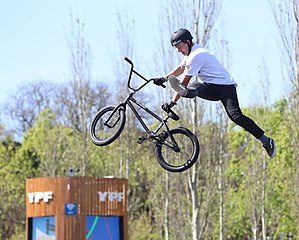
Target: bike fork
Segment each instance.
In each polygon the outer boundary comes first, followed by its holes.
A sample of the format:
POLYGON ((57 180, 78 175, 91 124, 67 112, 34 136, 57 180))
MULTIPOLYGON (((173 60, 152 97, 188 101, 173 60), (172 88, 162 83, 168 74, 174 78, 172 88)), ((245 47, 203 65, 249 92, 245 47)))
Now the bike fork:
POLYGON ((172 135, 171 136, 169 128, 165 122, 164 123, 166 130, 166 132, 169 136, 171 141, 169 141, 170 143, 170 145, 166 143, 165 144, 165 140, 162 144, 163 144, 171 148, 176 152, 180 152, 180 149, 176 141, 172 135))
POLYGON ((124 104, 118 104, 120 105, 116 106, 108 118, 104 123, 104 125, 108 127, 109 128, 114 128, 118 121, 119 121, 120 117, 118 115, 118 117, 112 126, 108 123, 114 115, 117 112, 115 111, 119 111, 120 108, 123 108, 124 112, 126 109, 124 104))

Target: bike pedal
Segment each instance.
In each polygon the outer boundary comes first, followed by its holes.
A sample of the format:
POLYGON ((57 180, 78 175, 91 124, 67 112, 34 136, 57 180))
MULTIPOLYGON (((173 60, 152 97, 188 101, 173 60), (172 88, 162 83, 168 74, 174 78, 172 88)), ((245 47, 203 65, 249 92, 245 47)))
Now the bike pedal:
POLYGON ((144 136, 143 137, 139 137, 137 143, 139 144, 143 143, 146 139, 144 136))

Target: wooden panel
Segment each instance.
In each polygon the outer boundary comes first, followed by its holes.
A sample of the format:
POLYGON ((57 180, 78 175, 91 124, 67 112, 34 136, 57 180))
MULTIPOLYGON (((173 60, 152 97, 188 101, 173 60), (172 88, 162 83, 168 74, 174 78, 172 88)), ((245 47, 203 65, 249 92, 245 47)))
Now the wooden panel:
POLYGON ((60 214, 64 214, 65 203, 76 203, 78 207, 77 215, 90 215, 113 216, 127 216, 127 180, 123 179, 111 178, 113 179, 105 178, 81 177, 66 177, 54 178, 48 177, 50 178, 44 178, 26 179, 26 213, 27 217, 42 216, 47 216, 60 214), (52 192, 53 194, 52 198, 45 202, 41 200, 37 203, 29 203, 28 193, 35 193, 37 192, 52 192), (105 201, 101 201, 100 195, 101 194, 102 198, 105 197, 105 201), (119 196, 115 195, 122 193, 123 197, 119 196))
POLYGON ((127 201, 128 184, 127 179, 111 178, 82 177, 77 176, 75 177, 55 177, 28 179, 26 181, 26 212, 27 220, 26 224, 27 232, 28 234, 28 219, 32 217, 55 216, 56 226, 56 239, 70 240, 79 239, 85 239, 86 229, 86 215, 107 216, 120 216, 124 217, 123 225, 124 233, 123 239, 128 240, 128 224, 127 201), (30 203, 29 200, 28 194, 32 195, 38 192, 42 193, 47 192, 52 192, 52 198, 45 202, 41 199, 36 203, 30 203), (65 203, 73 203, 77 204, 77 215, 65 215, 65 203))
POLYGON ((85 239, 85 232, 86 228, 85 221, 85 216, 69 216, 59 215, 57 216, 56 217, 56 239, 72 240, 77 239, 85 239))
MULTIPOLYGON (((28 194, 39 192, 57 192, 57 191, 54 178, 46 178, 42 179, 38 178, 39 179, 29 179, 31 180, 29 186, 27 180, 26 181, 26 215, 29 216, 46 216, 55 215, 56 211, 54 201, 50 200, 47 202, 29 203, 29 199, 28 194)), ((53 197, 55 200, 56 194, 53 197)))

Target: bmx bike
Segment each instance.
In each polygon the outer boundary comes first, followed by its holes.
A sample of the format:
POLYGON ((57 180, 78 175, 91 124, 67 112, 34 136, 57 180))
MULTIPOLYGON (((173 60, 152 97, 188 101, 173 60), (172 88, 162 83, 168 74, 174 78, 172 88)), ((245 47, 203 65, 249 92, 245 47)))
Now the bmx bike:
MULTIPOLYGON (((129 94, 124 101, 116 106, 109 106, 105 107, 98 112, 92 121, 90 128, 90 136, 93 143, 98 146, 105 146, 115 141, 120 135, 124 128, 126 120, 126 109, 128 105, 143 128, 145 133, 146 134, 138 139, 137 143, 142 144, 144 141, 149 140, 154 143, 155 149, 155 155, 158 162, 165 170, 172 172, 181 172, 188 169, 197 161, 200 150, 200 146, 197 137, 188 128, 180 127, 169 129, 168 124, 169 118, 175 121, 179 121, 179 116, 170 109, 168 109, 162 106, 162 109, 167 113, 164 118, 159 116, 134 98, 135 93, 139 91, 154 80, 152 79, 147 79, 135 70, 133 62, 125 56, 125 59, 131 66, 127 83, 127 87, 131 90, 129 94), (137 111, 134 105, 138 106, 158 121, 158 126, 153 130, 150 129, 137 111), (133 73, 144 80, 145 82, 138 87, 132 87, 131 80, 133 73)), ((161 86, 165 88, 165 84, 161 86)))

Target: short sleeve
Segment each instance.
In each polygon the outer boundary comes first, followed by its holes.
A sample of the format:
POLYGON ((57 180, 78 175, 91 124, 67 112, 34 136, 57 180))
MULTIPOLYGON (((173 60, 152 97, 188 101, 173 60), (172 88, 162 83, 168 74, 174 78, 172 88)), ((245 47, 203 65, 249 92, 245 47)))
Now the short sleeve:
POLYGON ((189 59, 187 59, 185 67, 185 71, 184 74, 188 76, 198 76, 199 73, 204 63, 204 58, 203 54, 198 54, 193 57, 189 59))

